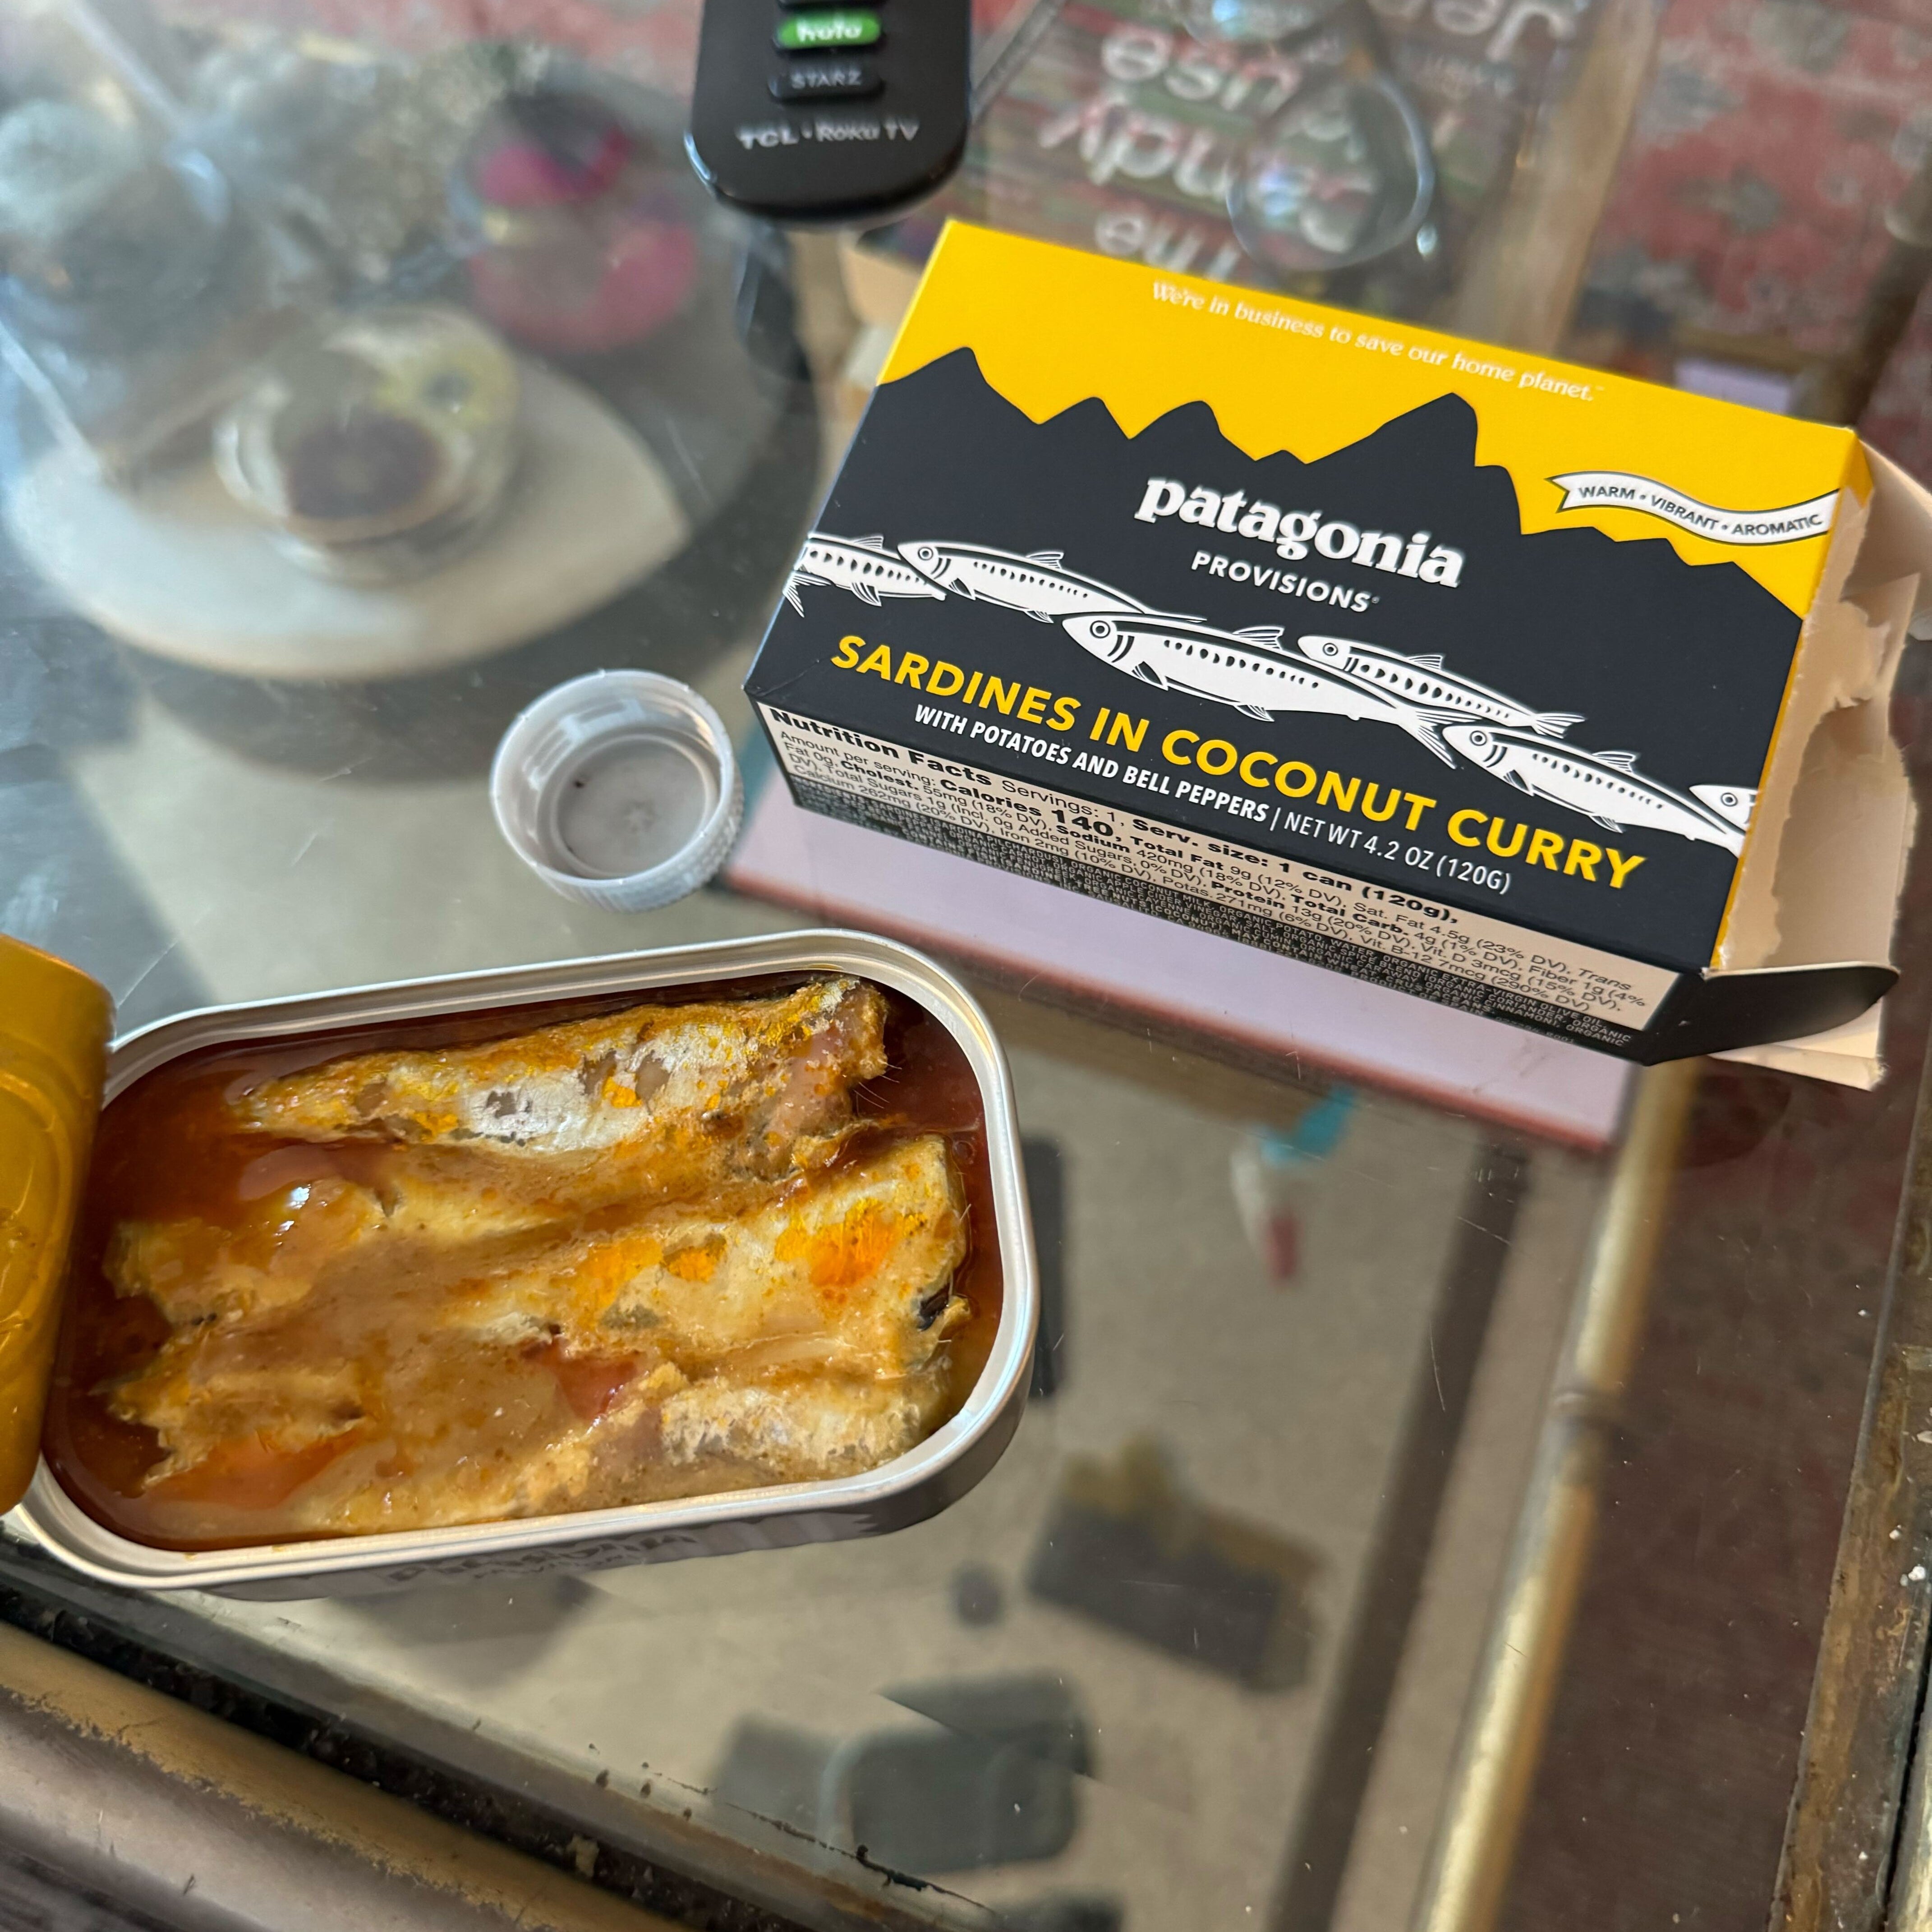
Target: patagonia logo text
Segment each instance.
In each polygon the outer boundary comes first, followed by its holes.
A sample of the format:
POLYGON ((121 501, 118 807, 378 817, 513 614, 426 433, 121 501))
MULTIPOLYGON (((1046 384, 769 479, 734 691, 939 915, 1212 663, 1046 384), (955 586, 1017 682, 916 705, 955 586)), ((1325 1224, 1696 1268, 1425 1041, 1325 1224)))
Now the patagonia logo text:
POLYGON ((1283 560, 1300 560, 1313 553, 1330 562, 1349 563, 1448 587, 1458 585, 1466 558, 1461 550, 1432 542, 1432 533, 1425 530, 1406 534, 1365 528, 1341 518, 1326 518, 1321 510, 1283 510, 1273 503, 1249 498, 1238 489, 1224 493, 1158 476, 1148 478, 1135 517, 1149 524, 1174 516, 1181 522, 1269 544, 1283 560))

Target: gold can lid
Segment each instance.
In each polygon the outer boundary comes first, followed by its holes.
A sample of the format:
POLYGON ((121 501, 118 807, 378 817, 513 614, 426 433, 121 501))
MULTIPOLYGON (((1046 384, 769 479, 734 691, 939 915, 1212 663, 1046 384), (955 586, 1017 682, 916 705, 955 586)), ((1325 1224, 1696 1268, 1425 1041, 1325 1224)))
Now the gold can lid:
POLYGON ((112 1000, 105 988, 78 967, 25 942, 0 933, 0 1034, 16 1036, 57 1055, 65 1047, 81 1054, 73 1071, 76 1080, 98 1090, 112 1018, 112 1000))
POLYGON ((100 1102, 112 1005, 104 988, 79 969, 26 944, 0 934, 0 1511, 12 1508, 26 1492, 38 1462, 40 1431, 57 1336, 68 1255, 100 1102))

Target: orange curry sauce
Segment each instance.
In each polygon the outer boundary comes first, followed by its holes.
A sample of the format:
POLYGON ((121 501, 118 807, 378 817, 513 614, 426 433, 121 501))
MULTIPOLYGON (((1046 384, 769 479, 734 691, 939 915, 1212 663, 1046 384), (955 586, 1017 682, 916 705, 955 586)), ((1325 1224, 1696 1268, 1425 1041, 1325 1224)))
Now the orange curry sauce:
MULTIPOLYGON (((121 1222, 202 1220, 218 1228, 232 1224, 250 1202, 312 1178, 356 1178, 376 1157, 370 1143, 279 1141, 236 1129, 225 1102, 264 1080, 353 1054, 464 1046, 635 1006, 770 995, 802 983, 796 975, 496 1009, 483 1013, 342 1029, 294 1040, 212 1046, 186 1053, 146 1076, 104 1108, 72 1254, 66 1304, 42 1446, 52 1471, 69 1494, 103 1526, 131 1540, 166 1548, 221 1548, 265 1540, 257 1535, 184 1540, 158 1532, 153 1499, 157 1493, 246 1512, 275 1510, 359 1438, 353 1431, 286 1454, 256 1437, 224 1449, 148 1490, 142 1484, 164 1454, 154 1430, 116 1418, 106 1399, 110 1384, 149 1364, 170 1334, 168 1322, 146 1295, 117 1295, 104 1267, 113 1231, 121 1222)), ((854 1112, 898 1132, 943 1135, 957 1168, 967 1204, 967 1254, 953 1280, 970 1312, 945 1342, 948 1416, 964 1402, 986 1363, 1000 1316, 1002 1280, 982 1108, 976 1080, 964 1054, 940 1021, 903 995, 887 992, 886 1073, 854 1090, 854 1112)), ((628 1360, 572 1354, 554 1346, 526 1354, 554 1376, 561 1398, 580 1417, 596 1417, 633 1372, 628 1360)))

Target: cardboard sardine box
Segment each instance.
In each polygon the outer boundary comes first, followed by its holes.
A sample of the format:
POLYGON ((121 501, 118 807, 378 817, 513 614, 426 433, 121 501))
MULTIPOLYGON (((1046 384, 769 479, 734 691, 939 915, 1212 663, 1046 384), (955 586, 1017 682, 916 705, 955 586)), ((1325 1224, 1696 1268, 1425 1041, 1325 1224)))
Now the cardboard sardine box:
POLYGON ((1792 1039, 1852 1021, 1888 988, 1894 908, 1913 820, 1903 763, 1887 732, 1888 692, 1932 548, 1932 499, 1853 435, 1537 357, 956 224, 944 235, 746 685, 800 805, 1302 959, 1645 1062, 1792 1039))

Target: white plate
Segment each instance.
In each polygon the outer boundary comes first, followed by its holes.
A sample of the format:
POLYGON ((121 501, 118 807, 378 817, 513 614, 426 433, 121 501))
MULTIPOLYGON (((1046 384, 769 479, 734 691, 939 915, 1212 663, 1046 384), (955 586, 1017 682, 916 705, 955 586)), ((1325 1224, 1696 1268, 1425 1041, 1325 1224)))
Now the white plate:
POLYGON ((508 502, 476 548, 426 578, 380 589, 331 582, 300 569, 229 496, 208 461, 163 476, 138 491, 118 490, 103 480, 77 450, 57 444, 26 473, 6 497, 6 524, 20 551, 74 608, 124 641, 184 663, 241 676, 309 681, 384 679, 427 672, 490 655, 553 629, 599 605, 684 548, 692 531, 666 477, 644 442, 598 398, 576 382, 524 362, 524 448, 508 502))

